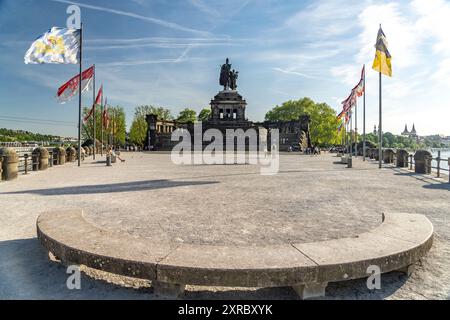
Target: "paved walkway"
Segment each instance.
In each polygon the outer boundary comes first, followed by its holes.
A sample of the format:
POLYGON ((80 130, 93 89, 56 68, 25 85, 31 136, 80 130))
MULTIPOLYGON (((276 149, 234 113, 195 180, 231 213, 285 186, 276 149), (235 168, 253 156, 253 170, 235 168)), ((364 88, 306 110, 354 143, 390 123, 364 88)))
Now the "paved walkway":
MULTIPOLYGON (((201 244, 244 245, 281 244, 289 241, 310 242, 352 236, 371 229, 381 223, 381 212, 404 212, 425 214, 435 226, 437 235, 434 247, 416 273, 409 279, 397 273, 392 273, 383 277, 383 290, 368 292, 363 279, 330 285, 327 298, 393 298, 431 298, 448 299, 450 290, 450 216, 449 185, 402 170, 391 168, 381 170, 373 163, 354 160, 354 169, 350 170, 335 162, 338 158, 328 155, 316 157, 289 154, 281 156, 280 173, 274 176, 260 176, 258 166, 249 165, 229 166, 174 166, 168 154, 152 154, 132 153, 124 155, 126 162, 107 167, 102 163, 89 161, 81 169, 71 164, 24 176, 13 182, 0 183, 0 298, 153 298, 148 283, 106 274, 87 269, 82 282, 83 290, 71 291, 65 288, 65 268, 48 261, 35 238, 35 220, 40 212, 65 208, 84 208, 88 220, 101 228, 125 232, 141 237, 154 238, 164 242, 179 242, 201 244), (95 281, 91 278, 101 278, 106 281, 95 281), (139 289, 126 289, 123 285, 139 289)), ((187 298, 296 298, 290 288, 249 290, 245 289, 188 287, 187 298)))

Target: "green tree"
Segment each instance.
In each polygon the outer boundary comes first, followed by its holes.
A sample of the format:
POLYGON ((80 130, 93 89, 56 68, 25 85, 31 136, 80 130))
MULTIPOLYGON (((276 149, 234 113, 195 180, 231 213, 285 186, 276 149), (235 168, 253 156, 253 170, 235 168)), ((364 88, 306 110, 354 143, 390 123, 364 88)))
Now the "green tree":
POLYGON ((313 145, 324 146, 336 144, 341 144, 342 135, 338 134, 337 130, 339 123, 337 119, 335 110, 333 109, 325 103, 316 103, 308 97, 294 101, 291 100, 284 103, 280 106, 277 106, 266 114, 265 119, 269 121, 284 121, 297 120, 303 115, 309 115, 311 119, 310 130, 310 134, 313 145))
POLYGON ((129 136, 130 142, 138 146, 143 147, 144 145, 147 134, 147 123, 145 119, 141 116, 137 116, 139 117, 135 117, 133 121, 130 129, 129 136))
POLYGON ((181 111, 177 119, 178 122, 183 123, 194 122, 197 120, 197 116, 196 111, 188 108, 185 108, 185 109, 181 111))
POLYGON ((198 116, 198 120, 201 121, 206 121, 210 118, 211 114, 211 109, 209 108, 206 108, 202 109, 198 116))
POLYGON ((137 117, 141 117, 145 120, 146 115, 150 114, 154 114, 158 116, 158 120, 168 121, 166 120, 173 120, 173 117, 174 118, 169 109, 161 107, 157 107, 149 105, 143 105, 135 108, 135 120, 137 117))
MULTIPOLYGON (((102 125, 102 114, 101 109, 100 107, 96 107, 95 114, 95 118, 92 114, 91 117, 85 121, 83 121, 82 130, 82 140, 84 141, 93 139, 93 131, 94 119, 95 119, 96 129, 96 140, 101 141, 102 125)), ((89 113, 91 109, 86 107, 84 108, 83 109, 83 116, 82 114, 83 120, 85 119, 85 118, 89 113)), ((104 128, 104 140, 106 144, 106 132, 104 128)))
MULTIPOLYGON (((104 143, 107 144, 112 143, 118 145, 124 145, 126 141, 126 116, 123 108, 119 106, 113 107, 109 106, 108 109, 109 124, 108 128, 104 128, 104 143)), ((86 135, 91 134, 87 137, 91 138, 92 134, 88 133, 93 131, 89 130, 89 132, 86 132, 86 135)), ((101 127, 100 116, 98 120, 97 120, 101 127)), ((85 127, 89 128, 89 124, 85 127)))

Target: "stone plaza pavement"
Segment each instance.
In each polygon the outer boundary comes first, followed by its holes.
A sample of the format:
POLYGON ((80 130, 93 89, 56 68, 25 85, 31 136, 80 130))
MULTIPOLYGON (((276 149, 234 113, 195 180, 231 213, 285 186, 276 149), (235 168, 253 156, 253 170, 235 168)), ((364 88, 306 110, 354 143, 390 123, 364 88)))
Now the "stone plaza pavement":
MULTIPOLYGON (((126 162, 107 167, 102 161, 86 160, 81 169, 72 163, 45 171, 21 175, 17 181, 0 183, 0 299, 156 299, 147 281, 131 279, 83 268, 82 289, 70 291, 66 287, 67 270, 59 264, 50 261, 36 238, 35 218, 43 211, 82 208, 88 221, 100 228, 122 232, 163 242, 228 245, 271 245, 292 242, 310 242, 354 236, 374 228, 381 223, 381 212, 401 212, 425 214, 435 226, 435 239, 433 247, 410 278, 396 272, 382 275, 382 290, 368 291, 364 279, 329 284, 326 299, 450 299, 450 185, 441 180, 390 167, 380 170, 374 162, 362 162, 360 158, 354 160, 354 169, 349 169, 336 162, 340 159, 332 155, 308 156, 293 154, 281 154, 280 172, 273 176, 261 176, 257 165, 217 165, 175 166, 170 160, 170 154, 123 153, 126 162)), ((187 286, 185 299, 297 299, 296 293, 290 288, 255 289, 187 286)))

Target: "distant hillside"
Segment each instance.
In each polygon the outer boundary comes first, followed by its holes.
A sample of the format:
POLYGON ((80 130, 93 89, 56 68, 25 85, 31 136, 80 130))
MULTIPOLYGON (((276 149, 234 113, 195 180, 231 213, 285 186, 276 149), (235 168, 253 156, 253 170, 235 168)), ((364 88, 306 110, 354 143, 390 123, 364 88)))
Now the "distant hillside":
POLYGON ((18 130, 13 130, 2 128, 0 128, 0 142, 10 142, 17 141, 21 142, 28 141, 53 141, 58 140, 61 138, 58 136, 48 135, 29 132, 30 131, 18 130))

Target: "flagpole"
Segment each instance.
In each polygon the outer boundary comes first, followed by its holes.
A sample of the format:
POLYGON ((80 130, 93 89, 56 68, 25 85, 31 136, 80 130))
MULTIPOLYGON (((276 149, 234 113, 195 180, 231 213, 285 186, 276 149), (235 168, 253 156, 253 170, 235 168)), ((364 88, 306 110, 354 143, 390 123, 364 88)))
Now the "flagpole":
POLYGON ((353 153, 353 112, 351 108, 350 110, 350 157, 352 157, 353 153))
POLYGON ((83 26, 81 22, 80 27, 80 46, 79 73, 79 85, 78 83, 79 91, 79 107, 78 128, 78 167, 82 166, 81 165, 81 134, 82 114, 82 92, 81 88, 82 82, 82 32, 83 26))
POLYGON ((96 100, 96 85, 95 87, 96 81, 96 76, 95 63, 93 66, 94 70, 93 77, 93 158, 95 161, 96 147, 96 100))
POLYGON ((114 151, 115 147, 114 149, 115 145, 115 109, 113 109, 113 119, 112 134, 112 145, 114 151))
POLYGON ((357 144, 358 142, 358 138, 357 134, 358 130, 357 119, 358 121, 357 114, 357 99, 356 97, 355 108, 355 158, 357 158, 358 154, 357 155, 358 148, 357 144))
POLYGON ((363 89, 364 87, 363 96, 363 161, 366 161, 366 111, 365 107, 366 101, 366 92, 365 73, 365 63, 364 66, 364 70, 363 89))
POLYGON ((379 129, 378 127, 379 133, 379 167, 381 170, 382 166, 382 150, 383 144, 382 137, 383 139, 382 128, 382 75, 380 71, 379 73, 379 129))
MULTIPOLYGON (((346 149, 345 150, 345 154, 347 154, 347 156, 349 152, 348 137, 348 126, 349 122, 347 121, 345 124, 345 145, 346 149)), ((346 114, 346 118, 348 115, 349 114, 346 114)))
POLYGON ((101 103, 101 135, 101 155, 103 158, 103 139, 104 123, 104 116, 103 118, 104 109, 103 102, 104 104, 103 98, 103 94, 102 92, 101 103))

